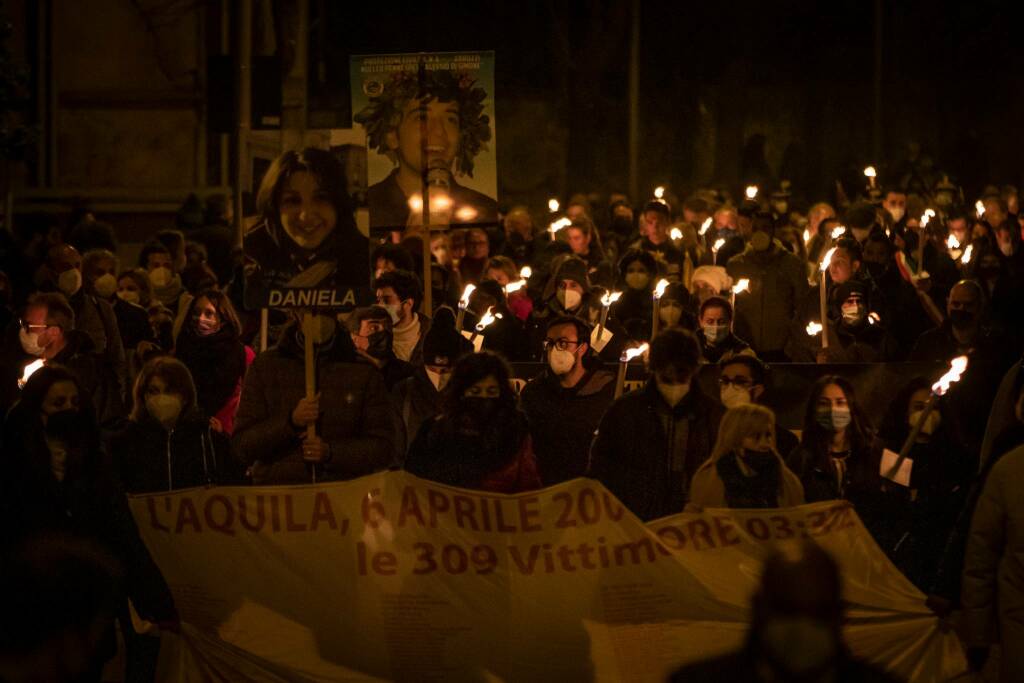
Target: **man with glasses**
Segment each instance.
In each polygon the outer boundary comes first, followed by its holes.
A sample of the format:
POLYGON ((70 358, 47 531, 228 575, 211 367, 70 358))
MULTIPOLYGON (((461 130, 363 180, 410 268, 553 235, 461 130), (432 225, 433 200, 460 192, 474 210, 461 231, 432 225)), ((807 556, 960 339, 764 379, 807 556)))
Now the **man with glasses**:
MULTIPOLYGON (((770 407, 766 401, 768 392, 769 370, 768 366, 754 356, 746 355, 738 355, 720 362, 719 386, 721 403, 727 408, 749 403, 770 407)), ((799 440, 793 433, 776 424, 776 448, 784 460, 799 444, 799 440)))
POLYGON ((548 366, 521 391, 521 405, 527 416, 541 478, 546 486, 586 475, 590 445, 601 417, 614 399, 614 373, 604 368, 589 346, 590 326, 578 318, 561 315, 548 323, 544 343, 544 356, 548 366))

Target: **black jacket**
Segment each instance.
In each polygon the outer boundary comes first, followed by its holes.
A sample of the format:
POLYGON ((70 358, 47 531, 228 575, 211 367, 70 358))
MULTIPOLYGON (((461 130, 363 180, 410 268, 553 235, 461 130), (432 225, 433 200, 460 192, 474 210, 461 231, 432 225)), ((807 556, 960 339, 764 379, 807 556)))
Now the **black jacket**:
POLYGON ((235 485, 244 482, 244 471, 239 462, 232 456, 228 437, 210 429, 206 419, 197 414, 180 419, 174 430, 168 431, 151 419, 129 422, 125 428, 110 438, 108 450, 124 490, 130 493, 147 493, 209 485, 235 485))
POLYGON ((600 363, 594 363, 575 387, 567 389, 561 386, 557 377, 547 367, 525 386, 520 395, 521 407, 527 416, 541 479, 549 486, 577 477, 586 476, 590 447, 601 418, 614 399, 615 373, 600 368, 600 363))
POLYGON ((673 408, 669 407, 656 388, 654 380, 650 380, 643 389, 627 394, 614 402, 602 418, 591 452, 590 475, 601 482, 635 514, 643 520, 648 521, 683 511, 686 503, 693 474, 710 455, 717 436, 718 427, 724 410, 718 401, 703 394, 695 381, 688 395, 673 408), (669 446, 673 438, 682 438, 682 429, 686 429, 686 440, 681 462, 672 463, 669 446))
POLYGON ((127 413, 119 386, 117 375, 108 357, 104 354, 96 353, 92 340, 87 334, 78 330, 65 331, 66 346, 49 362, 63 365, 75 373, 85 391, 91 398, 98 423, 103 429, 115 429, 121 425, 127 413))
POLYGON ((177 339, 175 355, 191 372, 196 387, 198 408, 205 417, 215 416, 234 395, 246 371, 246 354, 244 346, 227 324, 211 336, 201 337, 195 332, 191 321, 187 321, 177 339))
POLYGON ((427 376, 425 369, 421 367, 416 370, 414 374, 397 383, 391 391, 392 402, 396 413, 399 417, 404 431, 403 439, 399 445, 400 457, 403 461, 411 443, 424 422, 428 421, 440 413, 440 394, 427 376))

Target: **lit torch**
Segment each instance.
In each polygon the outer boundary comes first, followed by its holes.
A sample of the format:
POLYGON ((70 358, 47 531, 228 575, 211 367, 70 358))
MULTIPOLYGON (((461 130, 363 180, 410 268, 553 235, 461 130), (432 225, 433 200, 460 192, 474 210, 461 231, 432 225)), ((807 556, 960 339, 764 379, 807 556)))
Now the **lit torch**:
POLYGON ((978 219, 983 221, 985 212, 986 212, 984 204, 982 200, 978 200, 975 205, 976 213, 978 219))
POLYGON ((38 370, 44 366, 44 361, 40 358, 26 365, 24 369, 21 377, 17 382, 19 389, 23 388, 31 376, 38 370))
POLYGON ((712 251, 713 255, 717 257, 718 251, 725 245, 726 241, 724 238, 718 238, 712 246, 712 251))
POLYGON ((660 200, 664 198, 665 190, 664 186, 658 186, 653 190, 653 195, 655 198, 660 200))
POLYGON ((560 202, 555 198, 550 198, 548 201, 548 208, 551 213, 558 213, 560 206, 560 202))
POLYGON ((469 304, 470 297, 477 287, 471 283, 466 285, 458 304, 458 311, 456 323, 457 330, 461 331, 463 326, 465 312, 469 304))
POLYGON ((549 224, 549 231, 553 242, 555 240, 557 232, 571 225, 572 221, 567 216, 549 224))
POLYGON ((969 244, 964 251, 961 260, 961 264, 967 264, 971 261, 973 249, 973 244, 969 244))
POLYGON ((827 329, 828 325, 827 308, 827 275, 829 266, 837 247, 832 247, 826 254, 821 263, 820 268, 821 278, 819 295, 820 310, 822 333, 822 349, 828 349, 828 334, 827 329))
POLYGON ((496 314, 492 313, 493 309, 493 306, 488 308, 484 315, 480 319, 476 325, 473 332, 469 338, 470 343, 474 343, 478 335, 486 328, 497 320, 502 318, 502 314, 498 313, 496 314))
POLYGON ((526 286, 526 279, 520 279, 520 280, 508 283, 504 288, 506 296, 510 294, 520 290, 526 286))
POLYGON ((805 245, 809 244, 809 241, 810 243, 812 237, 811 233, 809 229, 805 229, 803 233, 803 237, 805 245))
POLYGON ((630 361, 634 358, 642 355, 649 347, 649 343, 645 343, 640 346, 635 348, 625 349, 620 357, 619 368, 615 388, 614 397, 617 398, 622 395, 625 381, 627 366, 630 361))
POLYGON ((746 186, 745 195, 748 200, 752 200, 756 199, 759 191, 756 185, 746 186))
POLYGON ((670 238, 676 242, 680 241, 683 237, 683 233, 681 229, 677 227, 673 227, 670 232, 670 238))
POLYGON ((668 280, 663 278, 657 284, 653 293, 653 314, 651 340, 658 334, 660 318, 660 300, 669 284, 668 280))
POLYGON ((947 238, 946 245, 950 256, 954 261, 960 258, 961 254, 960 248, 961 244, 954 234, 950 233, 947 238))
POLYGON ((876 170, 873 166, 869 166, 864 169, 863 173, 868 179, 870 188, 874 189, 876 186, 876 178, 877 174, 876 170))
POLYGON ((710 228, 714 220, 709 216, 702 224, 701 228, 699 230, 699 235, 704 236, 710 228))
POLYGON ((822 332, 822 325, 816 322, 812 321, 806 326, 805 330, 808 336, 812 337, 816 336, 822 332))
POLYGON ((731 303, 733 310, 733 318, 735 318, 736 295, 743 292, 749 292, 750 279, 744 278, 738 280, 736 284, 731 289, 731 303))
POLYGON ((610 309, 610 306, 620 299, 623 292, 619 292, 608 292, 600 299, 603 307, 597 332, 597 339, 600 340, 603 334, 604 328, 606 324, 610 309))
POLYGON ((958 356, 951 361, 949 370, 932 386, 929 398, 907 438, 896 460, 888 474, 888 478, 894 477, 908 456, 924 425, 928 416, 936 406, 938 398, 946 394, 952 385, 959 381, 968 366, 968 356, 958 356))
POLYGON ((832 240, 838 240, 846 231, 846 226, 838 226, 832 230, 831 235, 832 240))

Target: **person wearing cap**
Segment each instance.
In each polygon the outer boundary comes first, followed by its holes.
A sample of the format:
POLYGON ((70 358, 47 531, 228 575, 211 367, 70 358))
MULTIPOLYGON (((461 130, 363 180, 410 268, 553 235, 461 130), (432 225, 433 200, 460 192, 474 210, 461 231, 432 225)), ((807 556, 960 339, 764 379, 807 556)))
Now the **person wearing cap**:
MULTIPOLYGON (((858 279, 850 279, 835 287, 830 296, 831 321, 828 328, 829 348, 814 349, 814 359, 821 363, 873 363, 890 361, 896 354, 895 342, 886 329, 884 323, 871 317, 873 312, 868 284, 858 279)), ((793 361, 809 361, 807 357, 796 357, 793 361)))
POLYGON ((872 232, 881 230, 877 218, 877 212, 874 206, 866 202, 860 201, 853 204, 844 214, 843 221, 855 240, 862 246, 872 232))
POLYGON ((413 366, 407 362, 398 359, 394 352, 392 345, 393 328, 391 318, 387 310, 380 306, 370 306, 356 309, 348 319, 347 324, 359 361, 370 364, 381 372, 386 388, 390 391, 397 383, 413 374, 413 366))
POLYGON ((547 366, 525 386, 520 395, 521 406, 527 417, 541 479, 549 485, 586 475, 589 459, 589 449, 599 422, 614 397, 615 373, 604 368, 590 347, 591 326, 580 319, 562 315, 548 323, 544 342, 547 366))
POLYGON ((720 296, 729 291, 733 283, 732 279, 727 273, 723 266, 703 265, 695 269, 691 277, 690 288, 693 294, 691 301, 692 305, 691 311, 695 316, 699 314, 699 305, 712 296, 720 296))
POLYGON ((582 259, 570 254, 560 254, 551 261, 552 276, 548 279, 540 298, 539 306, 535 307, 527 324, 527 330, 529 342, 529 357, 536 360, 542 360, 544 356, 543 343, 548 320, 567 315, 586 319, 592 303, 589 296, 591 285, 588 274, 588 266, 582 259))
POLYGON ((759 357, 769 362, 786 360, 785 348, 791 333, 791 322, 796 316, 799 304, 807 293, 808 285, 804 263, 774 239, 775 226, 770 214, 759 213, 754 216, 749 243, 742 253, 730 259, 726 270, 735 282, 745 278, 750 281, 749 290, 736 296, 734 331, 748 341, 759 357))
POLYGON ((668 265, 673 264, 681 268, 683 261, 683 253, 675 246, 670 238, 669 233, 672 218, 670 206, 662 200, 653 200, 646 203, 640 216, 639 227, 640 239, 634 242, 629 248, 634 249, 640 249, 649 253, 662 265, 662 270, 668 270, 668 265))
POLYGON ((722 297, 710 297, 700 305, 698 322, 700 328, 696 335, 700 344, 702 355, 702 362, 713 364, 741 355, 757 356, 749 344, 735 335, 732 328, 733 318, 733 309, 728 300, 722 297))
POLYGON ((457 359, 467 353, 472 353, 473 348, 469 341, 455 331, 455 315, 450 308, 444 307, 437 310, 431 328, 424 339, 423 350, 423 365, 415 369, 412 375, 398 382, 390 392, 395 411, 401 421, 403 432, 399 455, 402 460, 423 423, 430 420, 441 412, 442 393, 450 378, 457 359))
POLYGON ((653 308, 653 293, 659 273, 658 263, 649 252, 638 249, 629 249, 619 261, 619 290, 623 292, 621 298, 611 306, 610 319, 623 328, 630 337, 636 340, 645 340, 649 338, 652 324, 653 308))
POLYGON ((678 282, 672 282, 666 288, 659 302, 659 331, 674 328, 680 328, 695 331, 697 327, 696 317, 689 311, 692 307, 690 294, 683 284, 678 282))

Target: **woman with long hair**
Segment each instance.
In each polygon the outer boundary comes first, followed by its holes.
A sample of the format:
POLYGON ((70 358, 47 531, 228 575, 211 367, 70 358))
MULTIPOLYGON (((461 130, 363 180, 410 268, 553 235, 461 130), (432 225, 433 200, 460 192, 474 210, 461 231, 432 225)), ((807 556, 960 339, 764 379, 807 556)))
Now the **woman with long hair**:
POLYGON ((217 289, 206 289, 199 293, 188 308, 184 324, 175 344, 175 355, 189 370, 195 384, 198 409, 202 415, 215 419, 214 427, 230 435, 233 431, 234 421, 245 373, 255 356, 253 350, 242 343, 240 322, 229 297, 217 289))
POLYGON ((110 451, 125 490, 130 493, 147 493, 214 484, 233 484, 242 482, 241 467, 232 456, 228 438, 211 428, 208 418, 199 411, 192 375, 183 363, 171 357, 156 357, 145 364, 136 379, 133 390, 133 406, 128 425, 110 440, 110 451))
POLYGON ((804 498, 803 487, 798 477, 786 466, 775 445, 775 415, 769 408, 749 403, 730 408, 725 413, 720 424, 716 442, 711 456, 694 475, 690 490, 689 505, 695 507, 764 508, 788 507, 803 504, 804 498))
POLYGON ((525 415, 518 409, 510 381, 512 372, 500 355, 485 351, 463 357, 456 363, 452 376, 443 393, 441 414, 423 425, 411 446, 405 464, 406 470, 420 477, 448 485, 504 493, 512 493, 541 488, 525 415))

